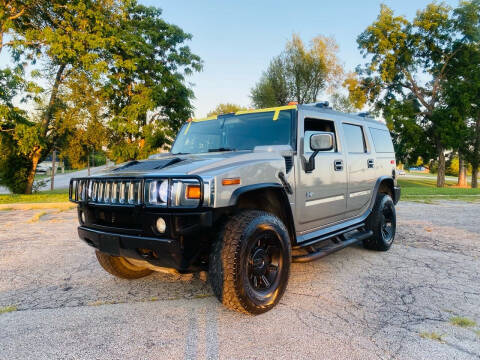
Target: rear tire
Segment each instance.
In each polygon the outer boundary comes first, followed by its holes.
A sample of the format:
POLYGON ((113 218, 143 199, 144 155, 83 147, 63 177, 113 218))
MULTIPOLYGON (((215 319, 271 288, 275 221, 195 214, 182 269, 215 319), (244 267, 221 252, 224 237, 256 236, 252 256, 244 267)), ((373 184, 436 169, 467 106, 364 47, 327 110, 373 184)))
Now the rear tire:
POLYGON ((226 223, 212 249, 209 264, 209 277, 213 291, 218 299, 229 309, 249 314, 261 314, 273 308, 280 300, 285 291, 288 282, 291 259, 291 246, 288 232, 280 219, 273 215, 262 211, 248 210, 235 215, 226 223))
POLYGON ((363 241, 364 247, 368 249, 380 251, 387 251, 391 246, 394 240, 396 231, 396 214, 394 202, 388 194, 382 193, 378 194, 374 208, 367 220, 367 230, 372 230, 373 234, 372 237, 363 241))
POLYGON ((150 275, 153 271, 147 268, 137 266, 129 262, 127 258, 121 257, 112 256, 101 252, 97 250, 96 252, 96 256, 99 263, 107 272, 117 277, 125 279, 136 279, 150 275))

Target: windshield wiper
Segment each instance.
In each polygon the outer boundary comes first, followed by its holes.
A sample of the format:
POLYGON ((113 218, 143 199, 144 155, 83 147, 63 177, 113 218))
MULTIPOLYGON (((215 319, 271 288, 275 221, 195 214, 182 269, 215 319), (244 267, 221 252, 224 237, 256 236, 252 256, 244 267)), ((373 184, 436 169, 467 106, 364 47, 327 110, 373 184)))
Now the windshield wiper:
POLYGON ((236 151, 236 149, 221 147, 222 148, 210 149, 209 148, 208 152, 215 152, 232 151, 236 151))

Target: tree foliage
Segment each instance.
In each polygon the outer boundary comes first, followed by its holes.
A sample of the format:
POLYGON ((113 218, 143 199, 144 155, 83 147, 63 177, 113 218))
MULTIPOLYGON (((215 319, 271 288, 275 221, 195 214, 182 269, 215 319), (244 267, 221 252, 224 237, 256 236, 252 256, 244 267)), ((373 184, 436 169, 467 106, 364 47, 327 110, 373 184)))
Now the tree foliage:
MULTIPOLYGON (((478 15, 479 9, 479 1, 463 1, 455 11, 442 3, 431 3, 424 9, 418 11, 412 22, 401 16, 396 16, 388 6, 382 5, 378 18, 358 38, 359 47, 368 60, 364 68, 358 70, 361 80, 359 86, 351 86, 351 90, 359 92, 363 91, 367 99, 380 109, 394 115, 398 109, 408 107, 416 113, 408 112, 410 118, 409 123, 414 122, 417 131, 421 132, 424 142, 428 141, 431 147, 435 148, 438 158, 439 166, 437 186, 445 186, 445 150, 455 145, 458 140, 457 132, 461 125, 456 117, 449 112, 443 98, 445 83, 450 81, 449 66, 464 45, 473 41, 472 35, 478 28, 478 16, 466 15, 473 11, 478 15)), ((406 123, 404 119, 393 125, 401 134, 401 142, 411 147, 417 145, 415 136, 409 139, 411 132, 402 130, 406 123)), ((392 117, 391 121, 396 123, 397 119, 392 117)))
MULTIPOLYGON (((192 37, 179 28, 162 20, 160 9, 139 5, 135 0, 44 0, 19 2, 7 1, 10 7, 0 10, 2 34, 8 34, 8 41, 1 44, 9 47, 14 62, 22 69, 28 63, 33 70, 31 75, 35 81, 47 80, 49 87, 36 97, 38 111, 27 115, 10 106, 10 117, 16 116, 9 130, 8 140, 2 142, 12 154, 25 160, 27 175, 24 190, 16 186, 15 191, 31 192, 37 164, 55 148, 77 165, 83 164, 89 151, 104 146, 108 135, 111 157, 118 161, 145 157, 171 140, 172 135, 191 114, 192 91, 185 85, 185 76, 201 68, 201 61, 184 43, 192 37), (83 92, 84 99, 74 99, 74 95, 83 92)), ((2 101, 2 122, 6 121, 6 102, 2 101)), ((22 91, 28 88, 22 73, 19 77, 24 83, 22 91)), ((41 89, 37 86, 33 89, 37 95, 41 89)))
POLYGON ((217 104, 216 108, 211 111, 207 114, 207 117, 223 114, 234 113, 238 111, 245 110, 247 110, 247 108, 236 104, 230 103, 222 103, 218 105, 217 104))
POLYGON ((258 108, 285 105, 292 100, 301 103, 316 102, 320 92, 328 88, 333 90, 339 83, 343 74, 343 69, 338 58, 338 46, 332 37, 316 36, 307 47, 297 35, 293 35, 282 54, 273 59, 259 81, 251 91, 251 96, 254 106, 258 108))
POLYGON ((120 40, 114 46, 111 53, 114 64, 110 70, 105 88, 108 96, 109 124, 112 132, 111 145, 111 158, 120 161, 145 157, 164 145, 168 145, 184 121, 190 117, 192 112, 191 100, 194 93, 184 84, 185 76, 201 69, 202 64, 199 57, 191 53, 190 49, 183 43, 192 37, 176 26, 165 22, 161 17, 161 10, 153 7, 148 7, 131 2, 127 8, 127 16, 121 22, 118 36, 120 40))

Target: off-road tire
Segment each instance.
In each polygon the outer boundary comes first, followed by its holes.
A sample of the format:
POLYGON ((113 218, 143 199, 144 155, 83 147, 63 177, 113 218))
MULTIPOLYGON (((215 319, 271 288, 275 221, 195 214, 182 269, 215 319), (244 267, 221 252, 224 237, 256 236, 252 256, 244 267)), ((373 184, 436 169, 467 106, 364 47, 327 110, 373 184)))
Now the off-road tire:
POLYGON ((144 277, 151 274, 153 271, 147 268, 137 266, 130 263, 126 258, 113 256, 103 253, 97 250, 96 252, 96 256, 99 263, 107 272, 117 277, 125 279, 136 279, 144 277))
POLYGON ((391 246, 394 240, 396 231, 396 212, 394 203, 390 195, 383 193, 378 193, 375 204, 372 212, 367 219, 366 229, 374 231, 372 237, 363 241, 364 248, 380 251, 387 251, 391 246), (388 219, 391 225, 390 231, 387 236, 383 230, 382 232, 382 228, 385 224, 388 219))
POLYGON ((209 261, 209 278, 214 294, 227 308, 249 314, 261 314, 273 308, 280 300, 285 291, 288 282, 291 259, 291 247, 289 235, 282 221, 270 213, 254 210, 245 210, 231 217, 222 227, 217 239, 212 248, 209 261), (259 236, 263 236, 262 231, 276 240, 272 240, 279 243, 277 255, 281 262, 275 280, 271 282, 272 289, 266 289, 265 294, 257 292, 248 276, 249 252, 252 246, 256 246, 259 236))

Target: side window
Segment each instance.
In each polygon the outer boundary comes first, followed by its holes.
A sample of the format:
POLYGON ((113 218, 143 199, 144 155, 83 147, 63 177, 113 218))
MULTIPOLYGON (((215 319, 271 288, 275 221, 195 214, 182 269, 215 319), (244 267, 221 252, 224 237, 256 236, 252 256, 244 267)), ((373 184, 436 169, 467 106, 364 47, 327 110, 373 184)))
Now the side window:
POLYGON ((343 123, 343 128, 345 136, 345 140, 347 144, 347 148, 349 153, 366 153, 366 145, 364 135, 362 129, 362 127, 357 125, 343 123))
MULTIPOLYGON (((318 132, 330 132, 334 133, 334 137, 336 140, 336 135, 335 126, 333 121, 326 120, 312 119, 306 118, 304 124, 304 152, 307 153, 314 152, 310 147, 310 136, 318 132)), ((325 152, 337 152, 337 145, 335 140, 335 148, 331 150, 325 152)))
POLYGON ((375 128, 370 128, 370 133, 372 137, 376 153, 390 153, 394 152, 394 150, 391 138, 389 131, 375 128))

